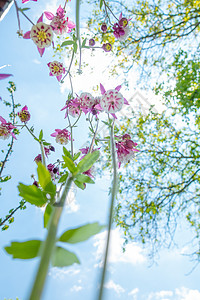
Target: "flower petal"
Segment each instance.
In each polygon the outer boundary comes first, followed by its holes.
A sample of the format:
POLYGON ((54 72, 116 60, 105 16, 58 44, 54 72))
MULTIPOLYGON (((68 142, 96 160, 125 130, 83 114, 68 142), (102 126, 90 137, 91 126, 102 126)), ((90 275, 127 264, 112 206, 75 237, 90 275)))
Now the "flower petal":
POLYGON ((4 124, 6 124, 6 120, 2 117, 0 115, 0 121, 4 124))
POLYGON ((57 80, 60 81, 62 77, 62 75, 58 75, 60 76, 56 76, 57 80))
POLYGON ((54 16, 55 15, 50 12, 45 11, 44 13, 47 19, 49 20, 53 20, 54 16))
POLYGON ((128 101, 124 98, 124 104, 129 105, 128 101))
POLYGON ((121 85, 118 85, 115 89, 115 90, 120 91, 121 87, 121 85))
POLYGON ((4 79, 8 77, 13 76, 12 74, 0 74, 0 80, 4 79))
POLYGON ((117 116, 115 114, 111 113, 112 116, 116 119, 117 119, 117 116))
POLYGON ((121 11, 119 18, 120 21, 122 18, 122 13, 121 11))
POLYGON ((42 22, 43 22, 43 13, 39 19, 38 19, 37 23, 42 22))
POLYGON ((30 35, 31 31, 27 31, 29 32, 26 32, 23 36, 24 39, 30 39, 30 35))
POLYGON ((45 48, 41 48, 37 47, 41 57, 42 57, 43 53, 44 55, 45 48))
POLYGON ((100 89, 102 96, 106 91, 102 84, 100 82, 100 89))

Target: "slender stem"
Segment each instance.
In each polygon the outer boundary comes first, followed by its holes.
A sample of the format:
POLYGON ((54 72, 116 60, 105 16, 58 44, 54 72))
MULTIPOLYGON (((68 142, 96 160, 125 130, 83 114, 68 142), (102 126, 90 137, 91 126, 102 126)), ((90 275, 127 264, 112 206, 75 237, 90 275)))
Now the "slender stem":
POLYGON ((7 220, 11 218, 14 213, 15 215, 15 212, 24 206, 24 202, 23 204, 21 204, 17 207, 6 217, 5 218, 0 224, 1 227, 7 220))
POLYGON ((65 10, 67 2, 69 1, 67 0, 66 0, 64 5, 63 8, 65 10))
POLYGON ((73 128, 71 124, 70 118, 69 117, 69 113, 67 116, 69 124, 71 137, 71 155, 73 158, 73 128))
POLYGON ((76 0, 76 36, 79 46, 79 51, 80 55, 79 62, 79 72, 81 72, 81 47, 80 32, 80 0, 76 0))
POLYGON ((28 127, 26 124, 24 125, 25 127, 33 137, 35 140, 40 141, 38 139, 28 127))
POLYGON ((64 204, 71 186, 73 179, 73 177, 69 177, 64 189, 62 195, 60 199, 60 206, 55 206, 51 217, 47 235, 46 239, 42 247, 42 250, 40 262, 39 266, 30 296, 28 299, 31 300, 40 300, 41 298, 49 267, 50 260, 53 252, 56 240, 57 230, 59 222, 62 212, 64 204))
POLYGON ((64 80, 70 72, 70 71, 74 57, 74 50, 73 50, 71 58, 70 64, 67 71, 65 75, 63 76, 62 81, 63 83, 64 80))
POLYGON ((16 1, 17 0, 14 0, 14 2, 16 10, 17 18, 19 30, 19 33, 21 33, 21 30, 20 21, 18 7, 16 1))
POLYGON ((15 3, 17 11, 20 11, 20 13, 22 13, 25 18, 33 25, 35 25, 29 18, 22 10, 19 10, 18 6, 17 5, 16 0, 15 3))
POLYGON ((95 132, 93 137, 92 140, 89 150, 88 154, 89 153, 91 153, 93 149, 93 147, 97 133, 99 123, 99 119, 97 119, 97 124, 95 132))
POLYGON ((109 217, 108 230, 106 246, 105 253, 103 269, 102 273, 101 282, 99 293, 98 300, 102 300, 103 299, 104 285, 106 274, 106 270, 108 257, 109 249, 110 238, 112 222, 114 205, 114 201, 117 193, 117 170, 116 153, 115 149, 114 132, 114 121, 113 121, 110 134, 111 150, 112 159, 113 171, 113 178, 111 195, 110 212, 109 217))

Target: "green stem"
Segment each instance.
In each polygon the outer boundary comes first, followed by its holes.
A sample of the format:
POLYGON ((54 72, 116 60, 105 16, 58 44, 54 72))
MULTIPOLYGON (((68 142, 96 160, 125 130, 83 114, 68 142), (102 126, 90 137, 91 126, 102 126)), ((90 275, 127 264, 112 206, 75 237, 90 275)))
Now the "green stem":
POLYGON ((80 0, 76 0, 76 36, 79 46, 80 55, 79 62, 79 71, 81 71, 81 47, 80 32, 80 0))
POLYGON ((109 217, 108 230, 106 246, 105 253, 103 269, 102 273, 101 282, 98 298, 98 300, 102 300, 103 299, 104 285, 106 274, 107 263, 109 250, 110 238, 112 223, 114 206, 114 202, 117 192, 117 170, 116 153, 115 149, 114 132, 114 121, 113 121, 110 134, 111 150, 112 159, 113 171, 113 178, 111 195, 110 212, 109 217))
POLYGON ((44 147, 41 141, 40 143, 41 151, 42 159, 42 163, 46 168, 46 163, 45 156, 44 147))
POLYGON ((41 298, 49 267, 50 260, 55 246, 57 230, 60 218, 62 213, 63 207, 72 183, 73 179, 73 177, 69 177, 59 202, 60 206, 55 206, 51 217, 47 235, 46 239, 43 245, 42 250, 40 262, 39 266, 30 296, 28 299, 31 300, 40 300, 41 298))

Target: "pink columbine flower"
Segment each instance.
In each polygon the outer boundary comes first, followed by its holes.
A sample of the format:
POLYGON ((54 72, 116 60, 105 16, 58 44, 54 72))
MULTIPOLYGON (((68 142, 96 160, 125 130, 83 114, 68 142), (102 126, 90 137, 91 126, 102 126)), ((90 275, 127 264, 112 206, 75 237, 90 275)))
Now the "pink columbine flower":
POLYGON ((71 136, 69 131, 65 129, 61 130, 62 129, 55 129, 55 132, 51 134, 52 137, 56 137, 56 142, 62 145, 66 145, 67 144, 70 139, 71 141, 71 136))
POLYGON ((118 161, 118 165, 120 168, 121 164, 122 163, 126 163, 131 162, 129 161, 135 157, 135 152, 139 152, 139 150, 135 148, 137 145, 137 143, 136 143, 131 140, 131 136, 128 134, 126 134, 120 137, 116 137, 120 140, 114 144, 116 144, 118 161))
MULTIPOLYGON (((102 108, 105 112, 113 114, 118 111, 120 111, 124 103, 125 104, 129 105, 128 104, 127 100, 123 97, 123 95, 119 92, 121 88, 121 85, 118 86, 114 89, 108 90, 106 93, 106 91, 102 84, 100 84, 100 88, 102 96, 100 99, 100 104, 102 108)), ((113 116, 116 118, 116 117, 114 114, 113 116)))
POLYGON ((75 28, 75 24, 67 18, 65 20, 65 11, 66 10, 62 9, 61 5, 60 5, 56 12, 56 15, 55 15, 50 12, 44 12, 44 13, 47 18, 47 19, 51 20, 50 26, 52 27, 53 32, 57 34, 61 34, 71 32, 71 29, 75 28))
POLYGON ((26 106, 25 105, 19 113, 18 111, 18 115, 21 121, 22 122, 26 123, 27 122, 30 120, 30 115, 31 117, 29 110, 28 112, 28 107, 26 106))
POLYGON ((102 45, 102 49, 106 52, 110 52, 112 49, 112 45, 109 43, 105 43, 102 45))
POLYGON ((90 108, 91 110, 93 106, 94 108, 95 103, 95 99, 90 93, 84 92, 85 93, 80 93, 82 94, 78 97, 78 101, 79 99, 81 109, 85 114, 90 111, 90 108))
POLYGON ((61 109, 61 111, 65 109, 66 109, 65 118, 69 115, 68 114, 75 118, 76 117, 77 117, 81 114, 80 103, 78 99, 79 98, 76 98, 66 101, 66 105, 61 109))
POLYGON ((119 17, 119 19, 118 23, 115 23, 113 27, 113 33, 115 37, 116 38, 120 40, 124 40, 128 37, 130 30, 128 26, 127 26, 129 21, 132 19, 129 19, 122 17, 122 12, 119 17))
POLYGON ((48 163, 47 168, 51 175, 52 179, 55 179, 55 176, 56 174, 59 175, 59 169, 57 167, 56 168, 54 164, 49 164, 48 163))
POLYGON ((34 159, 35 162, 37 163, 42 162, 42 158, 41 154, 38 154, 34 159))
POLYGON ((26 32, 23 37, 25 39, 32 39, 35 44, 36 44, 41 57, 44 54, 45 48, 49 47, 51 45, 53 38, 53 33, 50 25, 43 23, 43 13, 42 16, 38 19, 37 24, 32 26, 31 31, 26 32))
POLYGON ((47 64, 50 70, 50 71, 49 75, 52 76, 56 76, 57 80, 60 81, 62 77, 62 74, 66 73, 65 72, 65 67, 64 69, 63 64, 57 61, 52 61, 54 62, 50 62, 47 64))
POLYGON ((14 127, 10 122, 6 122, 6 120, 2 117, 0 115, 0 122, 1 120, 0 129, 0 139, 4 139, 4 140, 9 138, 11 136, 16 139, 16 137, 14 133, 13 134, 12 130, 17 127, 14 127))

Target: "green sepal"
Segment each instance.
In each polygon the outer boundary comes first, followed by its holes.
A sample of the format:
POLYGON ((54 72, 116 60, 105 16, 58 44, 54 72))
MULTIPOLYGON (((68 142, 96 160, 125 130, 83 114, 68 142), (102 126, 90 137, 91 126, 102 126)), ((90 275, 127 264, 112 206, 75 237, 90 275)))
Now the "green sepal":
POLYGON ((30 241, 20 242, 11 242, 11 245, 4 248, 8 254, 12 255, 13 260, 14 259, 18 258, 19 259, 31 259, 36 257, 39 256, 39 250, 42 242, 39 240, 28 240, 30 241))
POLYGON ((80 264, 80 262, 78 258, 75 253, 69 251, 61 247, 58 247, 58 245, 55 249, 51 259, 52 266, 57 267, 63 267, 73 265, 75 263, 80 264))
POLYGON ((100 226, 98 222, 93 222, 95 223, 89 223, 85 225, 72 229, 69 230, 63 233, 60 237, 58 241, 72 244, 82 242, 87 240, 94 235, 98 234, 105 226, 101 225, 100 226))

